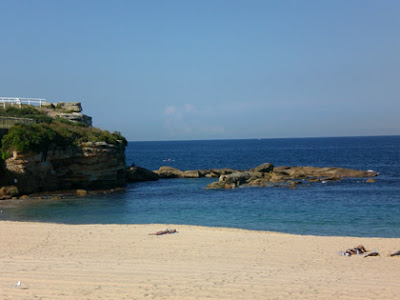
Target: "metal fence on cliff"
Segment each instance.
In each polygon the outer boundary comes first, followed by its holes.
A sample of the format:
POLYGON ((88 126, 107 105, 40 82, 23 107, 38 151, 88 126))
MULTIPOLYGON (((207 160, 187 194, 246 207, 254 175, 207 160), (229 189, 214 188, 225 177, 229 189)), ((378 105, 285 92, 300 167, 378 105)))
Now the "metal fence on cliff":
POLYGON ((19 107, 21 107, 23 103, 24 104, 36 106, 42 106, 42 105, 44 101, 45 103, 46 99, 34 98, 27 98, 9 97, 0 97, 0 106, 3 106, 3 108, 6 108, 7 104, 9 106, 13 106, 15 105, 19 107))

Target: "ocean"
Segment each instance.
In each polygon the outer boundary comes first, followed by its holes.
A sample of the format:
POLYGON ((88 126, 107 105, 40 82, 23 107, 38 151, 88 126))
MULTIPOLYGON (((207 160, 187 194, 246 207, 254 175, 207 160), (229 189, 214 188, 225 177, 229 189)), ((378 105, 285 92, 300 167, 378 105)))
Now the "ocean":
POLYGON ((379 173, 375 183, 366 183, 364 179, 347 179, 337 182, 302 184, 294 190, 286 188, 240 188, 232 190, 205 190, 206 185, 218 179, 165 179, 153 182, 127 184, 126 191, 88 197, 57 200, 28 201, 3 208, 0 219, 7 220, 49 222, 72 224, 146 224, 151 223, 200 225, 284 232, 294 234, 373 237, 400 237, 400 136, 307 138, 277 139, 178 141, 150 142, 129 142, 126 152, 127 165, 134 164, 153 170, 165 165, 184 170, 218 168, 248 169, 266 162, 279 166, 313 166, 322 167, 331 166, 365 170, 373 170, 379 173))

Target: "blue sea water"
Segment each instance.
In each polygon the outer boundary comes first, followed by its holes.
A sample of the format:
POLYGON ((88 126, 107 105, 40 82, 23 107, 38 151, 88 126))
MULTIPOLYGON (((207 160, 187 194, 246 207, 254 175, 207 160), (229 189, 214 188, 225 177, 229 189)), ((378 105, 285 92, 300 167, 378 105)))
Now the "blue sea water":
POLYGON ((170 179, 148 182, 128 184, 125 192, 81 198, 52 201, 26 201, 21 204, 4 208, 0 219, 78 224, 100 223, 105 224, 141 224, 146 223, 185 224, 242 228, 246 229, 276 231, 299 234, 382 237, 400 237, 400 136, 371 137, 272 139, 153 142, 130 142, 126 152, 128 165, 132 163, 154 170, 165 164, 182 170, 193 169, 224 168, 249 169, 267 161, 277 166, 332 166, 375 171, 380 172, 375 183, 366 183, 364 179, 345 179, 339 182, 316 183, 300 185, 294 190, 283 188, 240 188, 232 190, 205 190, 204 187, 216 179, 170 179))

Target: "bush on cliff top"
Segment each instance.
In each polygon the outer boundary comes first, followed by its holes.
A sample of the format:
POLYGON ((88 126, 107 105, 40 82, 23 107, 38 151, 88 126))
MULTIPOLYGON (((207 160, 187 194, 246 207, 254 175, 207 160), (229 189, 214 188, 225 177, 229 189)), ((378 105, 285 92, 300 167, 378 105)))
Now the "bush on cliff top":
POLYGON ((36 124, 27 125, 23 124, 17 124, 11 128, 7 134, 2 139, 1 153, 3 158, 9 158, 11 151, 17 151, 21 153, 36 152, 46 152, 51 147, 64 149, 68 146, 77 146, 83 142, 104 142, 115 145, 120 144, 127 145, 126 139, 118 132, 110 133, 109 131, 83 125, 79 123, 75 123, 67 120, 58 118, 54 119, 51 118, 51 122, 47 122, 36 124))
POLYGON ((10 106, 5 108, 0 108, 0 116, 4 117, 8 117, 25 118, 33 119, 38 123, 51 123, 53 119, 45 113, 40 111, 34 107, 32 106, 22 106, 21 108, 13 106, 10 106))
POLYGON ((5 108, 0 108, 0 116, 15 117, 24 117, 36 115, 45 115, 45 114, 39 111, 39 110, 32 106, 24 106, 20 108, 15 106, 9 106, 4 109, 5 108))
POLYGON ((39 152, 46 148, 46 146, 57 139, 55 132, 39 124, 26 125, 22 124, 18 124, 12 127, 7 134, 3 137, 2 144, 2 152, 9 150, 13 151, 14 150, 25 153, 29 151, 39 152))

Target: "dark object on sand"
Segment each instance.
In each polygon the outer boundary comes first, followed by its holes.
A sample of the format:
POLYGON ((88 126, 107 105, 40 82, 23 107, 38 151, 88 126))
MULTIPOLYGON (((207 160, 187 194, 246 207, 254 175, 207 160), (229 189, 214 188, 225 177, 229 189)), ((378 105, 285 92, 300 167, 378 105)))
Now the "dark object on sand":
POLYGON ((391 256, 396 256, 400 255, 400 250, 390 255, 391 256))
POLYGON ((377 252, 372 252, 370 253, 365 255, 364 258, 365 258, 369 256, 379 256, 381 255, 377 252))
POLYGON ((349 256, 355 254, 359 255, 364 253, 367 252, 366 248, 362 245, 357 245, 359 246, 349 249, 348 249, 344 252, 339 252, 340 255, 349 256))
POLYGON ((175 229, 169 229, 161 231, 160 231, 153 233, 149 233, 149 235, 161 235, 168 234, 177 233, 177 230, 175 229))

